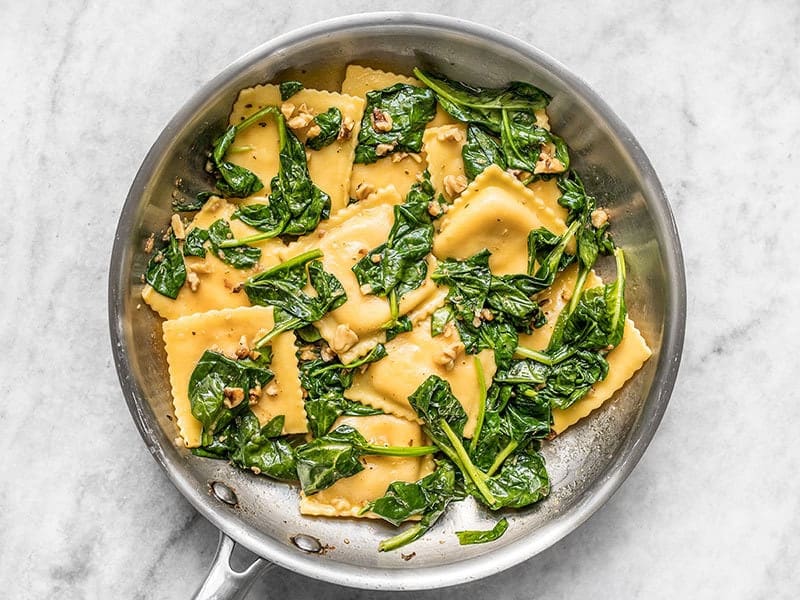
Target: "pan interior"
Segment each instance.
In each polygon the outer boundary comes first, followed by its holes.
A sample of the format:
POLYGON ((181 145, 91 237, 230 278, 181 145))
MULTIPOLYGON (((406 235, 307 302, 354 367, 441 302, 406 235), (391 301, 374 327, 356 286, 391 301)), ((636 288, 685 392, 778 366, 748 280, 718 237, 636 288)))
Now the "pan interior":
POLYGON ((677 238, 663 193, 648 163, 628 131, 584 85, 556 63, 531 48, 495 32, 451 19, 402 15, 364 15, 319 25, 271 42, 240 60, 200 91, 173 119, 146 159, 132 187, 120 221, 112 263, 110 289, 111 327, 120 379, 134 417, 149 448, 185 496, 211 521, 256 553, 305 574, 352 586, 402 589, 442 586, 476 579, 515 564, 554 543, 587 518, 613 492, 634 465, 652 435, 666 405, 679 358, 683 329, 683 274, 677 238), (292 74, 325 84, 325 73, 341 73, 350 61, 408 73, 417 64, 458 79, 491 87, 515 79, 532 82, 555 96, 549 110, 553 130, 565 138, 588 189, 612 212, 614 237, 625 250, 628 264, 627 299, 630 313, 655 354, 611 402, 543 448, 554 489, 550 497, 529 509, 509 512, 510 530, 493 544, 460 547, 452 531, 488 527, 497 519, 468 501, 452 506, 431 532, 402 551, 416 554, 412 560, 402 560, 400 552, 378 553, 377 542, 395 531, 391 526, 368 520, 311 518, 298 515, 298 488, 234 469, 225 462, 196 458, 174 444, 178 431, 171 419, 171 399, 159 319, 141 302, 141 279, 148 257, 141 251, 147 235, 164 227, 171 214, 170 202, 179 177, 181 190, 203 189, 203 150, 223 128, 239 89, 292 74), (236 492, 238 507, 227 506, 209 494, 209 482, 223 481, 236 492), (300 533, 318 537, 326 550, 318 554, 303 553, 292 544, 291 537, 300 533))

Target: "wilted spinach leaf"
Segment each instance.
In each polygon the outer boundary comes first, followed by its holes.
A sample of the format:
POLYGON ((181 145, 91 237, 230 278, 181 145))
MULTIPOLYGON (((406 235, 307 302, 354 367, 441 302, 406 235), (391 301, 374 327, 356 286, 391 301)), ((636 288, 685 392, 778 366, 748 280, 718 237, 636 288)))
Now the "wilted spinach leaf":
POLYGON ((335 107, 331 107, 326 111, 316 116, 313 121, 315 125, 320 128, 320 134, 306 140, 306 145, 313 150, 319 150, 335 141, 339 134, 342 123, 342 114, 339 108, 335 107))
POLYGON ((530 447, 518 452, 507 459, 501 469, 499 474, 486 479, 486 483, 497 501, 494 508, 506 507, 519 508, 535 503, 548 495, 550 490, 549 480, 544 461, 541 455, 530 447))
POLYGON ((214 195, 212 192, 204 191, 197 193, 194 198, 184 199, 174 199, 172 202, 172 210, 175 212, 193 212, 201 210, 207 201, 214 195))
POLYGON ((187 234, 183 246, 183 252, 184 256, 190 256, 205 257, 206 253, 205 242, 209 240, 209 234, 207 230, 197 227, 193 227, 187 234))
POLYGON ((190 378, 188 392, 192 414, 203 426, 203 445, 211 443, 213 435, 226 427, 236 415, 242 412, 248 405, 247 399, 250 389, 267 384, 273 377, 266 360, 255 361, 250 359, 239 361, 231 359, 215 351, 207 350, 201 357, 194 369, 190 378), (226 402, 225 389, 241 391, 243 400, 234 406, 226 402))
POLYGON ((413 516, 422 516, 420 520, 409 528, 397 535, 380 542, 379 551, 391 551, 407 545, 422 536, 436 522, 450 502, 461 499, 465 496, 452 463, 444 460, 437 462, 436 471, 413 483, 399 481, 391 483, 384 496, 368 504, 362 509, 361 514, 371 511, 396 526, 413 516))
POLYGON ((427 264, 425 260, 431 250, 433 238, 433 226, 427 204, 433 200, 435 191, 430 181, 429 173, 425 171, 422 181, 415 183, 409 192, 404 203, 394 207, 394 221, 386 243, 375 248, 354 265, 352 269, 360 285, 370 287, 370 293, 389 298, 392 319, 383 327, 387 329, 396 327, 399 316, 399 302, 405 294, 419 287, 427 275, 427 264))
POLYGON ((300 328, 319 320, 327 313, 342 305, 346 300, 346 293, 338 279, 325 271, 320 261, 316 260, 322 256, 321 250, 315 249, 299 255, 249 278, 243 286, 248 298, 253 305, 274 306, 276 327, 254 345, 259 349, 275 336, 282 332, 300 328), (315 289, 316 295, 310 296, 302 290, 308 282, 315 289))
POLYGON ((505 159, 508 168, 519 169, 534 174, 543 146, 552 144, 555 150, 553 158, 557 159, 563 167, 560 171, 566 171, 569 166, 569 159, 568 148, 562 139, 536 124, 536 117, 532 112, 502 110, 501 144, 505 159))
POLYGON ((224 262, 238 269, 246 269, 251 268, 257 265, 261 255, 261 249, 247 245, 240 245, 232 247, 227 247, 225 243, 234 238, 228 223, 221 218, 212 224, 208 230, 208 235, 214 254, 224 262))
POLYGON ((430 89, 398 83, 385 89, 369 91, 366 95, 366 105, 358 137, 358 144, 355 151, 355 163, 373 163, 383 155, 398 151, 411 152, 420 152, 422 145, 422 137, 426 124, 434 117, 436 109, 436 97, 430 89), (376 150, 379 144, 391 147, 390 151, 379 155, 376 150))
POLYGON ((270 116, 281 116, 276 107, 268 106, 256 112, 244 120, 229 127, 223 135, 214 142, 212 154, 212 159, 219 177, 216 183, 218 189, 228 196, 237 197, 245 197, 253 194, 263 188, 263 184, 255 174, 245 168, 225 160, 225 155, 236 137, 237 133, 249 127, 255 123, 270 116))
POLYGON ((465 545, 485 543, 497 540, 505 533, 508 528, 508 520, 504 517, 499 520, 492 529, 484 531, 469 530, 459 531, 456 532, 460 545, 465 545))
POLYGON ((430 446, 386 446, 370 444, 357 430, 347 425, 341 425, 334 430, 299 447, 295 451, 297 474, 305 494, 310 495, 331 486, 340 479, 349 477, 363 470, 361 457, 367 455, 381 455, 414 457, 434 453, 437 448, 430 446))
POLYGON ((465 173, 469 181, 474 180, 481 172, 492 164, 496 164, 505 170, 508 166, 502 148, 497 140, 483 131, 479 126, 469 125, 467 129, 466 143, 462 148, 462 156, 465 173))
POLYGON ((279 88, 282 102, 283 100, 284 102, 304 88, 304 84, 300 82, 291 80, 293 81, 287 81, 279 83, 279 88))
POLYGON ((259 474, 263 474, 278 480, 292 481, 297 479, 294 457, 294 451, 288 440, 280 437, 284 425, 285 417, 281 415, 275 417, 261 428, 258 418, 249 410, 239 418, 238 428, 233 435, 236 441, 236 447, 229 458, 237 466, 250 469, 259 474))
POLYGON ((168 245, 154 254, 148 264, 145 275, 145 280, 159 293, 172 299, 176 298, 186 279, 186 268, 176 237, 171 233, 168 245))

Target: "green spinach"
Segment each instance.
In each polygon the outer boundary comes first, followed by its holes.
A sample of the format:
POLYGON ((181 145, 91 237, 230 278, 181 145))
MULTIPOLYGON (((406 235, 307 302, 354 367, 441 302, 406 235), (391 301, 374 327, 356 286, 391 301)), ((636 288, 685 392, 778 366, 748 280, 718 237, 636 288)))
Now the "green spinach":
POLYGON ((384 330, 397 327, 399 316, 399 303, 404 295, 422 285, 427 275, 426 257, 431 253, 434 229, 428 209, 429 202, 433 201, 435 192, 430 180, 429 172, 425 171, 422 181, 415 183, 409 192, 404 203, 394 207, 394 221, 386 243, 376 247, 353 266, 352 270, 361 286, 369 286, 371 294, 389 298, 391 320, 384 326, 384 330))
POLYGON ((238 197, 247 197, 263 189, 263 184, 254 173, 245 168, 225 160, 225 155, 239 132, 269 116, 281 116, 276 107, 268 106, 256 112, 244 120, 229 127, 223 135, 213 143, 212 158, 218 178, 215 186, 227 196, 238 197))
POLYGON ((306 145, 313 150, 319 150, 332 143, 338 138, 342 123, 342 114, 339 108, 335 107, 331 107, 325 112, 315 116, 313 123, 321 129, 319 134, 306 140, 306 145))
POLYGON ((465 173, 469 181, 473 181, 481 172, 492 164, 496 164, 505 170, 508 166, 504 152, 500 144, 495 138, 483 131, 480 127, 470 124, 467 129, 466 142, 462 148, 462 156, 465 173))
POLYGON ((183 252, 184 256, 194 256, 203 258, 206 254, 205 242, 209 241, 209 231, 198 227, 193 227, 187 234, 183 246, 183 252))
POLYGON ((378 455, 416 457, 434 453, 437 449, 432 446, 383 446, 370 444, 357 430, 347 425, 340 425, 336 429, 297 448, 295 454, 297 474, 305 494, 310 495, 331 486, 340 479, 352 476, 364 469, 361 457, 367 455, 378 455))
POLYGON ((469 530, 457 531, 456 534, 460 545, 480 544, 497 540, 505 533, 508 528, 508 521, 504 516, 496 523, 492 529, 484 531, 469 530))
POLYGON ((323 255, 318 248, 306 252, 253 276, 246 280, 243 287, 252 305, 275 306, 275 328, 255 343, 255 348, 261 348, 279 333, 304 327, 320 319, 329 312, 342 305, 347 298, 343 287, 336 277, 326 272, 318 259, 323 255), (303 290, 308 282, 317 294, 311 297, 303 290))
POLYGON ((290 81, 281 82, 279 85, 279 89, 282 101, 287 101, 290 97, 294 95, 304 88, 304 84, 299 81, 290 80, 290 81))
POLYGON ((211 244, 213 252, 218 258, 227 264, 238 269, 248 269, 256 266, 261 256, 261 249, 259 248, 247 245, 240 245, 232 247, 227 247, 226 242, 233 239, 233 235, 229 224, 221 218, 213 223, 208 230, 208 238, 211 244))
POLYGON ((186 267, 176 237, 171 233, 167 246, 154 254, 149 261, 145 274, 145 280, 159 293, 175 300, 187 277, 186 267))
POLYGON ((383 156, 393 152, 419 152, 422 147, 422 137, 426 124, 435 116, 436 106, 436 97, 430 89, 398 83, 385 89, 369 91, 366 95, 366 105, 358 137, 358 144, 355 151, 355 163, 373 163, 383 156), (379 154, 379 146, 386 150, 379 154))

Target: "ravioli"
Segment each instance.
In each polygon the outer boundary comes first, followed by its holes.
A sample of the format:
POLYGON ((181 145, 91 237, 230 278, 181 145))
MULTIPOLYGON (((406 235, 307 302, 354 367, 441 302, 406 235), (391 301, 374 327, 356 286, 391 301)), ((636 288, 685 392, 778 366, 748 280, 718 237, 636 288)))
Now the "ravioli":
POLYGON ((566 224, 549 209, 527 188, 515 178, 496 165, 492 165, 481 173, 453 204, 450 210, 441 220, 439 235, 434 239, 433 254, 439 259, 449 258, 466 259, 484 249, 491 251, 489 266, 495 275, 526 273, 528 257, 527 243, 529 231, 543 226, 559 235, 566 230, 566 224))
MULTIPOLYGON (((393 207, 403 201, 392 187, 379 191, 366 201, 350 206, 328 222, 321 224, 317 231, 301 239, 286 252, 287 259, 313 248, 319 248, 323 253, 322 261, 324 268, 341 282, 347 295, 347 301, 315 324, 322 336, 345 363, 353 360, 386 339, 381 327, 392 318, 388 301, 384 298, 362 292, 352 267, 371 250, 386 241, 393 222, 393 207), (347 327, 358 336, 358 341, 346 348, 337 342, 337 332, 342 327, 347 327)), ((399 304, 400 315, 406 314, 434 291, 436 287, 429 276, 420 287, 403 296, 399 304)), ((432 257, 429 261, 429 274, 436 268, 432 257)))
POLYGON ((431 337, 430 319, 420 323, 409 332, 403 333, 386 343, 387 356, 371 365, 362 373, 355 374, 353 384, 345 393, 346 397, 410 420, 418 420, 417 414, 408 402, 408 397, 431 375, 436 375, 449 382, 453 393, 467 413, 468 421, 464 428, 464 436, 471 437, 476 424, 480 398, 475 360, 479 360, 482 366, 486 383, 491 382, 496 370, 493 350, 484 350, 475 356, 466 354, 455 327, 449 327, 442 335, 431 337))
MULTIPOLYGON (((188 281, 180 290, 175 300, 162 295, 147 284, 142 292, 142 297, 160 316, 169 319, 216 309, 249 306, 248 298, 244 292, 237 292, 239 284, 253 274, 280 262, 279 252, 286 247, 277 238, 255 244, 262 252, 259 264, 251 269, 237 269, 223 262, 208 248, 205 257, 184 257, 187 273, 192 272, 196 275, 199 281, 194 292, 188 281)), ((186 229, 187 233, 194 228, 206 229, 217 220, 222 219, 229 221, 231 230, 234 236, 243 237, 259 233, 258 231, 231 217, 237 206, 221 198, 212 197, 197 214, 186 229)))
MULTIPOLYGON (((362 459, 364 470, 346 479, 341 479, 329 487, 310 496, 301 493, 300 514, 324 516, 337 516, 379 518, 372 513, 357 514, 367 503, 384 495, 389 485, 395 481, 414 482, 433 472, 433 461, 430 456, 414 457, 366 456, 362 459)), ((419 424, 391 415, 383 415, 358 417, 341 417, 335 422, 334 427, 345 424, 357 429, 371 444, 397 446, 420 446, 429 444, 419 424)))
MULTIPOLYGON (((357 97, 319 90, 303 89, 286 101, 298 108, 303 104, 317 116, 332 107, 340 108, 343 119, 349 119, 354 125, 348 138, 335 141, 319 150, 307 150, 309 175, 314 183, 331 197, 331 214, 347 206, 350 195, 350 175, 358 132, 364 107, 364 99, 357 97)), ((267 196, 271 180, 279 171, 279 136, 273 116, 263 119, 264 127, 257 123, 238 133, 227 156, 228 160, 246 168, 258 175, 265 188, 256 195, 267 196), (236 148, 251 148, 247 151, 235 152, 236 148)), ((274 85, 261 85, 241 91, 231 114, 230 124, 234 124, 266 106, 272 105, 280 107, 284 104, 281 100, 279 88, 274 85)), ((305 130, 296 130, 297 137, 304 143, 306 138, 305 130)))
MULTIPOLYGON (((192 416, 188 392, 190 378, 198 361, 205 351, 211 349, 233 357, 243 336, 249 347, 274 327, 273 309, 269 307, 243 307, 211 311, 163 322, 163 332, 175 413, 178 428, 186 446, 192 448, 201 445, 202 424, 192 416)), ((250 408, 263 426, 276 415, 285 415, 284 434, 308 432, 295 354, 294 333, 286 332, 275 337, 270 344, 273 352, 271 367, 278 394, 270 394, 269 386, 262 391, 261 399, 250 408)))
MULTIPOLYGON (((604 403, 631 378, 651 355, 651 351, 632 320, 627 318, 621 343, 606 355, 610 370, 606 379, 595 384, 587 395, 566 410, 553 408, 553 431, 557 434, 561 433, 604 403)), ((541 304, 547 318, 547 324, 531 333, 520 335, 519 345, 535 350, 544 350, 547 346, 559 314, 567 304, 574 289, 578 270, 576 265, 571 265, 558 276, 551 287, 539 294, 537 299, 541 304)), ((603 285, 602 281, 592 270, 587 277, 584 290, 603 285)))

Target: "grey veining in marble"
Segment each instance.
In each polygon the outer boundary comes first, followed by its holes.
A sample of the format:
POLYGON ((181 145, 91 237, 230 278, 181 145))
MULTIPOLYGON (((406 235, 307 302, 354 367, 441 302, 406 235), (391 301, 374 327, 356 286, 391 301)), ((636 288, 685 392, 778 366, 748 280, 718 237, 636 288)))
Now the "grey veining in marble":
MULTIPOLYGON (((486 23, 536 44, 586 79, 630 126, 652 159, 672 202, 684 245, 690 295, 686 351, 678 383, 661 428, 637 469, 614 498, 578 531, 527 563, 468 587, 413 595, 420 598, 795 598, 800 590, 800 394, 797 389, 800 277, 795 254, 800 210, 798 144, 800 129, 800 5, 792 1, 642 2, 611 0, 584 3, 496 1, 491 3, 409 0, 402 8, 455 15, 486 23)), ((0 340, 0 596, 11 598, 186 598, 201 580, 214 551, 217 532, 184 501, 146 451, 126 411, 110 357, 106 320, 106 277, 113 232, 126 191, 143 156, 169 118, 199 86, 244 52, 280 32, 339 14, 401 7, 393 2, 247 2, 3 2, 0 53, 4 83, 0 111, 3 207, 14 217, 0 219, 0 308, 0 340)), ((399 598, 407 595, 349 591, 274 568, 251 592, 250 598, 399 598)))

